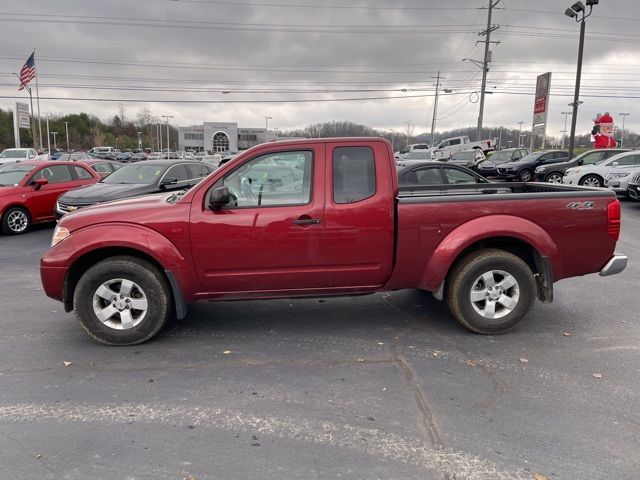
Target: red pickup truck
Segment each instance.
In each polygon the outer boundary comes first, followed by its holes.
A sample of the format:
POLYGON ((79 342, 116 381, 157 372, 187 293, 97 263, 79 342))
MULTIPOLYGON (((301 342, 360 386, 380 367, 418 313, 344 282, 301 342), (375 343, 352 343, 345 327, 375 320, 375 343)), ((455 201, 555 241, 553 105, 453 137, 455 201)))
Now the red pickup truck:
POLYGON ((132 345, 152 338, 172 315, 183 319, 187 303, 199 300, 232 300, 365 294, 387 290, 415 288, 433 292, 437 299, 445 299, 454 317, 473 332, 491 334, 508 332, 523 320, 537 298, 546 303, 552 300, 554 282, 565 278, 599 272, 604 277, 624 270, 628 258, 613 252, 620 232, 620 205, 611 191, 561 185, 516 183, 443 185, 399 187, 391 146, 386 140, 375 138, 339 138, 268 143, 249 149, 187 191, 111 202, 64 215, 54 233, 51 248, 41 259, 41 277, 46 295, 63 302, 67 312, 74 309, 81 326, 98 342, 113 345, 132 345))

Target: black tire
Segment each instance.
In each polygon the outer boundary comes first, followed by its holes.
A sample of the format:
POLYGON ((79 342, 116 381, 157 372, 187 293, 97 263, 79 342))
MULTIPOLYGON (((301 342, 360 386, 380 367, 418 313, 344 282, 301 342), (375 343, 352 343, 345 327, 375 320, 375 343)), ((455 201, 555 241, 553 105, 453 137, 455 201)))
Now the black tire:
POLYGON ((523 182, 527 182, 532 180, 533 178, 533 171, 530 169, 526 168, 521 170, 518 174, 518 179, 523 182))
POLYGON ((549 183, 562 183, 563 174, 559 172, 551 172, 546 176, 545 181, 549 183))
MULTIPOLYGON (((120 256, 106 259, 89 268, 80 279, 74 293, 73 302, 76 316, 82 328, 96 341, 108 345, 133 345, 142 343, 153 337, 166 324, 171 312, 171 294, 164 276, 155 266, 144 260, 134 257, 120 256), (131 294, 132 301, 147 297, 147 313, 126 307, 135 322, 140 322, 129 328, 119 329, 108 324, 117 325, 122 318, 118 312, 104 322, 99 319, 94 310, 94 296, 100 286, 115 279, 129 280, 136 285, 131 294)), ((109 302, 97 297, 97 301, 105 303, 100 307, 109 307, 109 302)))
MULTIPOLYGON (((603 179, 597 175, 587 175, 579 180, 579 185, 585 185, 585 183, 589 183, 589 181, 597 182, 597 186, 601 189, 604 185, 603 179)), ((595 184, 592 186, 596 186, 595 184)))
POLYGON ((448 278, 446 292, 446 301, 453 316, 464 326, 471 331, 482 334, 503 334, 517 327, 525 318, 532 307, 536 297, 536 286, 533 274, 528 265, 520 258, 506 251, 495 249, 484 249, 467 255, 456 264, 448 278), (482 306, 485 312, 486 300, 483 307, 482 301, 474 303, 471 299, 472 292, 476 291, 477 281, 484 273, 494 271, 500 271, 509 274, 517 281, 516 285, 504 292, 512 297, 517 293, 518 297, 514 308, 509 311, 495 300, 496 305, 495 310, 496 314, 505 314, 501 318, 488 319, 475 309, 482 306))
POLYGON ((30 228, 31 220, 28 211, 21 207, 12 207, 6 210, 2 218, 2 229, 5 234, 10 235, 18 235, 26 232, 30 228), (17 222, 19 218, 19 225, 17 222))

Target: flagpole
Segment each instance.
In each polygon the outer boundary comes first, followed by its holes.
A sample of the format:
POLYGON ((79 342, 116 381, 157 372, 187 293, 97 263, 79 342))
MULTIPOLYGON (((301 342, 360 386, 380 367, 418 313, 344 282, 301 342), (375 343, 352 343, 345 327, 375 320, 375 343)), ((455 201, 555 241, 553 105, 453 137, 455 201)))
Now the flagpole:
POLYGON ((34 149, 38 147, 36 147, 37 142, 36 141, 33 114, 33 108, 32 89, 28 87, 27 86, 30 97, 31 114, 30 121, 30 126, 34 149))
MULTIPOLYGON (((38 70, 36 66, 35 70, 36 92, 37 103, 38 115, 38 125, 39 135, 40 149, 43 149, 42 130, 41 121, 40 106, 39 99, 38 76, 38 70)), ((34 56, 34 68, 35 66, 35 47, 33 52, 34 56)))

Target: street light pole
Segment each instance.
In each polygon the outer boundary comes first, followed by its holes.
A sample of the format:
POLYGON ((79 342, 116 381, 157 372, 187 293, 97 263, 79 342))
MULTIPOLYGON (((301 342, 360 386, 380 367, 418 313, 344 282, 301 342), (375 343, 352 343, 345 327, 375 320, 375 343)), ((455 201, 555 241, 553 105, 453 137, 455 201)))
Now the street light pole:
POLYGON ((265 143, 269 142, 268 141, 268 121, 273 118, 270 116, 265 116, 265 143))
POLYGON ((564 147, 565 139, 567 131, 567 121, 568 115, 570 115, 573 113, 571 112, 561 112, 562 115, 565 115, 564 128, 565 129, 561 132, 563 133, 561 144, 561 149, 565 148, 564 147))
POLYGON ((521 131, 522 125, 524 122, 522 121, 520 121, 518 122, 519 126, 518 145, 518 148, 522 148, 521 139, 521 131))
POLYGON ((582 2, 578 1, 565 11, 565 15, 575 19, 576 23, 580 23, 580 30, 579 45, 577 65, 576 81, 573 101, 570 105, 572 106, 572 119, 569 143, 569 149, 568 156, 570 160, 573 156, 575 141, 575 134, 579 102, 579 98, 582 66, 584 46, 585 30, 586 23, 585 19, 592 13, 593 5, 598 4, 599 0, 587 0, 586 3, 589 8, 589 13, 586 12, 586 8, 582 2))
POLYGON ((141 131, 137 131, 138 141, 138 149, 141 150, 142 150, 142 143, 141 136, 142 132, 141 131))
POLYGON ((620 146, 622 149, 624 142, 624 130, 625 120, 626 116, 630 115, 630 113, 621 113, 618 115, 622 116, 622 126, 621 139, 620 146))
POLYGON ((66 135, 66 139, 67 151, 71 150, 70 149, 69 142, 69 135, 68 126, 69 122, 64 122, 65 124, 66 135))
MULTIPOLYGON (((166 119, 166 123, 167 135, 166 139, 167 141, 167 147, 168 153, 170 150, 170 142, 169 123, 169 118, 175 118, 172 116, 166 115, 162 115, 161 117, 166 119)), ((169 156, 169 155, 170 154, 166 155, 169 156)))
POLYGON ((56 136, 58 132, 56 131, 52 131, 51 134, 53 135, 54 143, 54 149, 58 150, 57 149, 56 136))

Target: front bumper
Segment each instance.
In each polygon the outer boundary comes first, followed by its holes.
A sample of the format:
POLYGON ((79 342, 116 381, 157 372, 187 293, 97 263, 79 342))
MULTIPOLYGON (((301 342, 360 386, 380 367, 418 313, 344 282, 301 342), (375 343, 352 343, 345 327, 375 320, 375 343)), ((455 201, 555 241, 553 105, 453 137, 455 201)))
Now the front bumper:
POLYGON ((614 275, 620 273, 625 269, 627 265, 628 257, 622 254, 616 253, 611 258, 599 273, 600 276, 607 276, 614 275))
POLYGON ((630 184, 627 189, 627 193, 629 197, 635 200, 640 200, 640 185, 632 184, 630 184))

